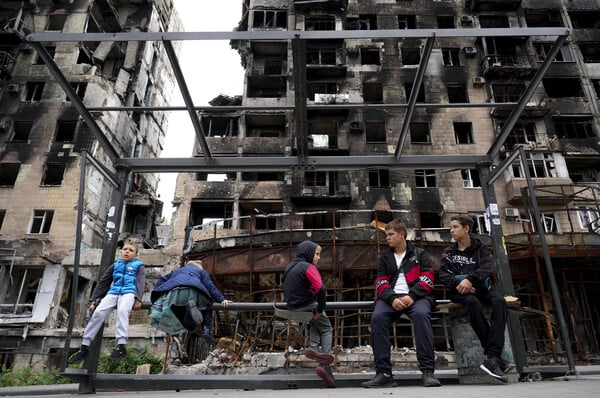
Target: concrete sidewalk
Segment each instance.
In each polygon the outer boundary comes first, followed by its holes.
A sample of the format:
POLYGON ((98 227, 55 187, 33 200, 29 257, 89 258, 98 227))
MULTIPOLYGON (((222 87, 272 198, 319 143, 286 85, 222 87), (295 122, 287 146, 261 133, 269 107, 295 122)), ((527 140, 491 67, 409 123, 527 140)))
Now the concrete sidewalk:
MULTIPOLYGON (((270 378, 281 379, 290 378, 294 382, 287 384, 277 384, 279 389, 263 389, 254 387, 261 384, 247 383, 248 388, 238 387, 239 376, 218 376, 223 379, 231 379, 232 389, 210 388, 215 385, 220 387, 224 384, 222 379, 218 384, 211 383, 209 378, 198 377, 195 389, 179 390, 183 385, 176 383, 167 383, 161 386, 169 389, 144 391, 131 389, 119 391, 119 382, 113 382, 114 388, 98 388, 95 395, 103 397, 125 397, 176 398, 203 395, 217 395, 221 398, 236 398, 242 396, 246 398, 281 398, 281 393, 285 394, 285 398, 304 398, 308 393, 333 398, 357 398, 380 397, 392 394, 406 394, 412 395, 433 394, 437 397, 486 398, 527 397, 554 398, 600 397, 600 366, 577 367, 577 375, 564 375, 537 381, 524 381, 506 384, 482 384, 460 385, 456 376, 456 371, 435 371, 437 375, 443 383, 443 387, 425 389, 420 386, 420 372, 399 372, 394 375, 398 385, 392 388, 378 389, 367 389, 360 387, 360 382, 369 379, 374 375, 370 372, 362 374, 359 379, 358 375, 336 374, 339 388, 333 389, 323 388, 323 382, 314 375, 297 375, 249 376, 250 379, 270 378)), ((72 397, 78 394, 79 384, 0 388, 0 396, 41 397, 72 397)), ((529 380, 540 380, 535 377, 529 380)))
MULTIPOLYGON (((282 394, 287 398, 304 398, 309 394, 317 394, 321 397, 330 398, 366 398, 375 397, 380 398, 396 394, 412 397, 425 394, 433 395, 437 398, 495 398, 518 397, 551 398, 561 398, 598 397, 600 390, 600 376, 577 378, 565 378, 534 382, 521 382, 513 384, 499 385, 463 385, 453 384, 435 388, 425 389, 419 386, 404 386, 381 389, 347 388, 327 389, 310 389, 270 390, 249 390, 222 389, 175 391, 98 392, 94 395, 100 397, 113 398, 122 397, 179 398, 206 396, 217 396, 221 398, 281 398, 282 394)), ((52 386, 45 386, 18 388, 0 388, 0 396, 8 396, 37 397, 42 396, 59 398, 64 397, 73 397, 77 392, 77 385, 70 384, 56 389, 52 386)))

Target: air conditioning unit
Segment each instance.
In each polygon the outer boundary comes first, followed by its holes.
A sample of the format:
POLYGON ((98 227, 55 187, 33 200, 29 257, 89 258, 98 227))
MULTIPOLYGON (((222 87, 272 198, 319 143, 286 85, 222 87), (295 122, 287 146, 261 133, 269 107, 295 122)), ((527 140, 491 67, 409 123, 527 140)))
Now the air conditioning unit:
POLYGON ((462 24, 471 24, 473 23, 473 19, 472 17, 467 15, 462 15, 460 19, 462 24))
POLYGON ((362 133, 364 130, 364 123, 360 121, 352 121, 350 124, 350 132, 353 133, 362 133))
POLYGON ((19 85, 17 84, 9 84, 7 87, 7 92, 13 94, 15 94, 19 92, 19 85))
POLYGON ((515 208, 505 208, 505 213, 506 217, 515 217, 515 218, 519 217, 519 209, 515 208))
POLYGON ((473 56, 477 54, 477 48, 475 47, 465 47, 464 50, 465 54, 471 56, 473 56))
POLYGON ((483 86, 485 83, 486 82, 484 77, 477 76, 479 77, 473 77, 473 85, 476 86, 483 86))

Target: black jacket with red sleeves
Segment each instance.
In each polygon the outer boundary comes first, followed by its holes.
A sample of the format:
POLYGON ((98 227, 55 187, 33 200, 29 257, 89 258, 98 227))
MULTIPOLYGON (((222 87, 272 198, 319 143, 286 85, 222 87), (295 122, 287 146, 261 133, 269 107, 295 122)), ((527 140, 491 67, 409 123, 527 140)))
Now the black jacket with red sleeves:
POLYGON ((434 283, 434 270, 428 254, 424 249, 418 247, 407 240, 407 248, 401 266, 397 267, 393 248, 388 248, 381 253, 375 284, 377 298, 386 302, 391 305, 394 299, 400 295, 394 292, 394 287, 400 273, 404 273, 409 289, 409 294, 414 300, 424 298, 430 300, 432 307, 435 306, 435 300, 432 294, 434 283))

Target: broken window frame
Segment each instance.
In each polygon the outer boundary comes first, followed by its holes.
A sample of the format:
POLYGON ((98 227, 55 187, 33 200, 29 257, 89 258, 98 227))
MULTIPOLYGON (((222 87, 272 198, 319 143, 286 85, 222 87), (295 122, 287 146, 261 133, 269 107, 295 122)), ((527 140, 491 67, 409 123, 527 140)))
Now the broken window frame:
POLYGON ((0 209, 0 232, 5 219, 6 213, 6 209, 0 209))
POLYGON ((524 9, 523 13, 527 27, 563 27, 564 23, 562 19, 561 13, 559 9, 524 9))
MULTIPOLYGON (((82 101, 84 100, 84 97, 87 90, 88 83, 86 82, 72 82, 70 84, 73 89, 73 90, 82 101)), ((70 101, 70 97, 66 96, 66 101, 70 101)))
MULTIPOLYGON (((555 63, 568 63, 575 62, 575 60, 568 44, 564 44, 560 49, 556 55, 552 62, 555 63)), ((547 55, 551 50, 553 46, 553 43, 538 42, 540 43, 534 43, 534 48, 536 52, 538 61, 542 62, 546 59, 547 55)))
POLYGON ((252 20, 252 28, 255 29, 279 29, 277 28, 286 29, 287 27, 287 12, 283 10, 269 9, 264 9, 262 10, 252 10, 253 19, 252 20))
POLYGON ((411 144, 432 144, 431 135, 431 130, 429 122, 414 121, 410 122, 410 126, 409 128, 410 132, 411 144))
POLYGON ((437 187, 436 174, 436 169, 417 169, 414 171, 415 177, 415 184, 416 188, 433 188, 437 187))
POLYGON ((375 169, 373 170, 368 170, 369 187, 383 188, 387 188, 391 186, 390 183, 390 169, 375 169))
POLYGON ((461 48, 453 48, 447 47, 441 49, 442 53, 442 61, 443 65, 447 67, 456 66, 463 66, 461 55, 461 48))
POLYGON ((473 229, 472 233, 482 235, 491 235, 490 221, 486 214, 476 213, 469 212, 474 221, 473 229))
POLYGON ((335 17, 331 15, 311 15, 306 17, 305 22, 305 31, 335 31, 335 17))
MULTIPOLYGON (((557 176, 553 154, 549 152, 528 152, 525 159, 529 169, 529 172, 532 178, 556 178, 557 176)), ((518 161, 512 164, 512 174, 514 178, 525 178, 525 174, 523 169, 522 162, 518 161)))
POLYGON ((481 184, 478 171, 475 169, 461 169, 461 175, 463 183, 463 188, 481 188, 481 184))
POLYGON ((597 138, 594 128, 592 117, 552 117, 554 130, 558 138, 567 140, 572 139, 593 139, 597 138))
POLYGON ((401 14, 397 16, 398 24, 398 29, 405 30, 413 29, 417 29, 417 20, 416 15, 412 14, 401 14))
POLYGON ((467 145, 474 144, 472 122, 453 122, 453 127, 455 138, 455 143, 458 145, 467 145))
POLYGON ((45 82, 27 82, 26 85, 25 95, 23 101, 26 102, 36 102, 41 101, 43 93, 45 86, 45 82))
POLYGON ((590 232, 597 232, 600 228, 600 211, 597 207, 589 206, 576 206, 580 228, 590 232))
POLYGON ((31 217, 27 231, 28 234, 37 235, 48 234, 50 231, 54 217, 54 210, 46 209, 33 209, 31 217))

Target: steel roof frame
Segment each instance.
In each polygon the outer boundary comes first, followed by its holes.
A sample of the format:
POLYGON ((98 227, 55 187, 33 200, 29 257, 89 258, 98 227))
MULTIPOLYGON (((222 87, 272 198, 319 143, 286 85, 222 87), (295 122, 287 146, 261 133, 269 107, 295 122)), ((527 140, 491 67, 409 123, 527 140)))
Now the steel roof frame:
POLYGON ((264 171, 302 169, 344 170, 371 167, 420 168, 474 167, 483 163, 491 164, 554 58, 570 33, 567 28, 493 28, 489 29, 437 29, 342 31, 246 31, 224 32, 141 32, 119 33, 62 33, 52 32, 30 33, 22 35, 23 40, 31 44, 39 54, 112 161, 114 167, 123 167, 132 172, 149 172, 234 171, 243 170, 264 171), (418 90, 424 77, 435 39, 466 37, 528 37, 532 36, 556 37, 550 53, 529 83, 520 99, 517 103, 436 104, 416 103, 418 90), (293 80, 296 84, 294 106, 264 107, 242 106, 196 107, 193 102, 176 54, 171 42, 183 40, 291 40, 293 55, 293 80), (306 65, 302 60, 302 50, 306 40, 321 39, 383 39, 388 38, 405 39, 409 38, 426 39, 423 56, 417 70, 412 92, 407 104, 352 104, 320 105, 306 104, 306 65), (79 42, 83 41, 161 41, 164 45, 185 104, 183 107, 87 107, 74 91, 62 72, 44 48, 43 43, 52 42, 79 42), (496 139, 487 152, 479 155, 402 155, 403 149, 414 108, 509 107, 514 108, 496 139), (309 156, 307 143, 306 114, 309 109, 388 109, 406 108, 406 113, 400 132, 394 155, 364 156, 309 156), (95 121, 92 113, 115 110, 140 112, 157 111, 187 110, 204 157, 176 158, 149 158, 145 159, 120 157, 95 121), (221 110, 296 110, 297 156, 256 157, 212 156, 197 111, 217 111, 221 110))

